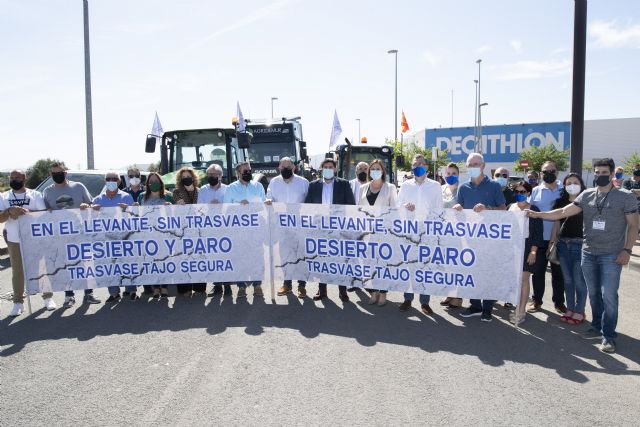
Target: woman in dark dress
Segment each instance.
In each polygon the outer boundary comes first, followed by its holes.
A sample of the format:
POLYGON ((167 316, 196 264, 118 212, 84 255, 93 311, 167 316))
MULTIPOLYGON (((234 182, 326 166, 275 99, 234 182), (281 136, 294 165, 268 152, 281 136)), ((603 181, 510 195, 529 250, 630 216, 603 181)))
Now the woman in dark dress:
MULTIPOLYGON (((526 306, 530 290, 530 277, 532 272, 536 271, 536 266, 544 259, 536 253, 538 248, 543 245, 543 222, 539 219, 529 218, 529 236, 525 241, 523 269, 520 301, 515 312, 511 314, 510 321, 517 325, 524 321, 526 313, 526 306)), ((532 187, 529 183, 522 181, 512 184, 511 188, 515 194, 516 203, 510 204, 509 211, 523 211, 526 209, 536 211, 540 211, 537 207, 530 205, 527 200, 531 194, 532 187)))

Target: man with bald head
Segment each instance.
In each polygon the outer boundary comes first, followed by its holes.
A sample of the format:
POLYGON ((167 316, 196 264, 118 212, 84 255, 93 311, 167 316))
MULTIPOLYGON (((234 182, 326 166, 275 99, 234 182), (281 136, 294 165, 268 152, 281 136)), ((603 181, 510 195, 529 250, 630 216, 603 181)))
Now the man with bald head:
POLYGON ((494 171, 494 180, 500 184, 502 189, 503 194, 505 198, 505 202, 507 206, 515 202, 515 196, 513 192, 509 186, 509 172, 507 168, 503 167, 500 167, 494 171))
MULTIPOLYGON (((10 174, 10 190, 0 195, 0 223, 6 223, 5 228, 7 232, 7 241, 12 270, 13 300, 14 305, 10 313, 11 317, 19 316, 23 311, 25 282, 20 245, 18 218, 31 212, 45 210, 45 204, 41 193, 25 187, 26 175, 23 170, 13 170, 10 174)), ((52 293, 43 293, 44 305, 47 310, 54 310, 58 308, 52 298, 52 293)))
POLYGON ((359 162, 356 166, 356 178, 349 181, 352 191, 353 191, 356 205, 359 203, 359 199, 360 189, 361 186, 367 183, 367 181, 369 166, 366 162, 359 162))

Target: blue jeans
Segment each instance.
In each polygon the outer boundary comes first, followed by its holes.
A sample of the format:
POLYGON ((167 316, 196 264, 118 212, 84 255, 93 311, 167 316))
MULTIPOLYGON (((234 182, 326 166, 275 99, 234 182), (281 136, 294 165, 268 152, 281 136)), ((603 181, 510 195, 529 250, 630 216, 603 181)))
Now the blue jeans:
POLYGON ((596 330, 601 331, 604 338, 615 338, 618 314, 618 291, 622 266, 615 263, 619 252, 600 255, 595 255, 582 251, 582 257, 581 264, 588 290, 593 317, 592 326, 596 330))
POLYGON ((491 313, 493 308, 493 304, 497 301, 495 300, 485 300, 471 299, 470 302, 471 307, 475 310, 482 310, 483 313, 491 313))
MULTIPOLYGON (((419 298, 420 304, 429 304, 430 299, 430 295, 420 294, 419 293, 419 298)), ((413 301, 414 297, 414 293, 404 293, 404 300, 407 301, 413 301)))
POLYGON ((580 313, 584 313, 587 296, 587 286, 583 274, 581 265, 582 253, 582 239, 566 239, 560 238, 557 243, 557 252, 563 274, 566 299, 567 309, 573 312, 580 313))
MULTIPOLYGON (((108 291, 110 295, 118 295, 120 292, 120 287, 118 286, 108 286, 108 291)), ((133 293, 137 292, 137 286, 134 286, 130 285, 123 288, 125 288, 125 292, 133 293)))

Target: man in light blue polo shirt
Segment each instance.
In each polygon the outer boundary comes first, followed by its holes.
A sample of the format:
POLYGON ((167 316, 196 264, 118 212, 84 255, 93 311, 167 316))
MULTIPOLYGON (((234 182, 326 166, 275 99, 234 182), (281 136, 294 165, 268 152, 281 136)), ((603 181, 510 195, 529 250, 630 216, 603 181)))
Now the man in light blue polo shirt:
MULTIPOLYGON (((92 200, 92 208, 98 210, 103 207, 120 207, 123 209, 134 204, 134 200, 130 194, 119 189, 121 181, 118 173, 114 172, 108 172, 105 176, 105 190, 99 195, 92 200)), ((117 302, 121 299, 119 286, 109 286, 108 289, 110 295, 106 302, 113 303, 117 302)), ((129 295, 132 300, 138 299, 136 286, 125 286, 125 295, 129 295)))
MULTIPOLYGON (((556 200, 559 199, 562 189, 562 183, 557 180, 558 169, 556 163, 552 161, 546 161, 541 168, 542 183, 532 190, 530 198, 530 204, 537 207, 542 212, 546 212, 552 210, 556 200)), ((533 291, 532 302, 527 306, 527 311, 531 313, 537 312, 541 310, 542 303, 545 289, 545 279, 547 264, 549 264, 547 257, 547 250, 550 242, 554 221, 550 220, 544 220, 543 225, 544 229, 543 234, 544 242, 543 246, 538 247, 538 256, 542 256, 543 260, 536 264, 540 266, 532 275, 533 291)), ((552 283, 553 294, 552 297, 557 313, 566 313, 563 275, 560 266, 560 265, 551 263, 552 283)))
MULTIPOLYGON (((458 204, 454 205, 453 209, 460 211, 463 209, 473 209, 474 212, 481 212, 484 210, 506 210, 506 204, 505 199, 501 186, 498 182, 491 180, 484 174, 485 161, 482 155, 478 153, 470 153, 467 159, 466 166, 471 180, 460 185, 457 195, 458 204)), ((470 299, 471 306, 460 316, 464 317, 481 316, 481 320, 485 322, 491 322, 492 318, 492 310, 495 300, 482 300, 470 299)))
MULTIPOLYGON (((252 172, 249 162, 241 162, 236 167, 237 180, 228 186, 225 192, 223 202, 226 203, 239 203, 245 205, 249 203, 261 203, 265 201, 266 197, 264 187, 258 182, 252 182, 252 172)), ((254 282, 238 283, 238 289, 237 299, 246 298, 246 288, 247 284, 254 286, 254 298, 259 297, 263 297, 263 291, 259 280, 254 282)))

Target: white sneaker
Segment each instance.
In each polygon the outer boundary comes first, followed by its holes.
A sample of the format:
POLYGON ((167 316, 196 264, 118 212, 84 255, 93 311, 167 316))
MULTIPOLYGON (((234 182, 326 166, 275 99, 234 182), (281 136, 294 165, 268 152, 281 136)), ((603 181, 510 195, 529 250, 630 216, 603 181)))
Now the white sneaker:
POLYGON ((43 300, 45 309, 48 311, 52 311, 58 308, 53 298, 47 298, 43 300))
POLYGON ((23 304, 21 303, 14 303, 14 305, 11 312, 10 312, 9 316, 14 317, 16 317, 22 314, 23 312, 23 304))

